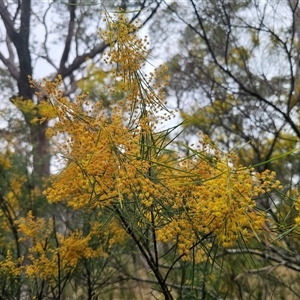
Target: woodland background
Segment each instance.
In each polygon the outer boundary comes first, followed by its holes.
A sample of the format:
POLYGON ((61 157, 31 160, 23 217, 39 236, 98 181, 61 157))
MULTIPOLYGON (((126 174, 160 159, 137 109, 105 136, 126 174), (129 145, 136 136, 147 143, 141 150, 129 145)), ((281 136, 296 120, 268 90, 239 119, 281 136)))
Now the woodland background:
POLYGON ((0 0, 0 227, 0 299, 300 299, 299 189, 300 87, 300 4, 298 0, 249 0, 113 1, 72 0, 68 1, 0 0))

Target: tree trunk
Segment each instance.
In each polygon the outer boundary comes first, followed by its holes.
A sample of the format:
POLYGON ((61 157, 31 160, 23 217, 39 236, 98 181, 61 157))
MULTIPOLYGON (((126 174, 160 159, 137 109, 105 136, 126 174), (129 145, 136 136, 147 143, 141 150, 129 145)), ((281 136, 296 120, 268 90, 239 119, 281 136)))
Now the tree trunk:
MULTIPOLYGON (((16 48, 19 60, 18 92, 18 96, 24 100, 28 100, 33 101, 34 91, 30 86, 28 76, 32 76, 32 63, 29 45, 30 26, 31 4, 31 0, 23 0, 21 6, 21 26, 19 32, 14 31, 9 35, 16 48)), ((32 119, 28 115, 24 115, 26 122, 30 129, 30 132, 32 148, 33 172, 34 184, 39 187, 41 183, 41 179, 49 176, 50 172, 50 165, 49 144, 46 133, 48 123, 46 121, 42 124, 32 124, 32 119)))

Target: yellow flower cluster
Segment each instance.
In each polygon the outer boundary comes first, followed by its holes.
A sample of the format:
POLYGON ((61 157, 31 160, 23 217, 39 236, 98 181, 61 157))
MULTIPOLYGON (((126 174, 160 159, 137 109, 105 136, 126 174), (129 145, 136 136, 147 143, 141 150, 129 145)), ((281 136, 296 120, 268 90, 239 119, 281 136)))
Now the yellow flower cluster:
POLYGON ((44 279, 49 279, 53 277, 53 274, 57 274, 56 270, 57 268, 57 264, 52 258, 53 254, 54 256, 53 249, 49 252, 49 243, 50 236, 53 230, 53 225, 49 222, 42 218, 35 218, 30 210, 26 218, 22 218, 17 221, 19 235, 20 235, 19 241, 24 242, 27 246, 28 253, 27 258, 30 262, 22 266, 26 274, 30 277, 38 277, 44 279))
MULTIPOLYGON (((217 237, 221 245, 225 247, 231 246, 241 234, 245 240, 250 237, 252 232, 263 228, 264 217, 255 211, 254 197, 276 186, 272 173, 259 175, 248 169, 239 166, 232 154, 227 155, 213 148, 207 138, 203 138, 197 147, 190 147, 191 156, 182 156, 168 136, 169 131, 158 131, 155 123, 169 118, 170 114, 166 109, 163 120, 153 113, 163 109, 162 94, 157 95, 153 90, 164 87, 158 82, 154 88, 150 86, 150 81, 155 85, 157 73, 153 74, 148 77, 141 77, 140 69, 146 58, 145 40, 137 38, 134 33, 136 25, 129 24, 123 14, 119 14, 119 19, 110 23, 109 31, 101 33, 107 42, 115 42, 107 56, 107 62, 117 64, 116 79, 123 83, 122 90, 127 94, 125 102, 111 106, 111 116, 106 115, 101 103, 91 104, 86 97, 78 97, 77 101, 70 103, 66 101, 58 90, 59 80, 53 83, 45 82, 42 87, 51 100, 51 104, 54 108, 57 121, 48 133, 52 137, 59 135, 57 149, 66 159, 67 163, 65 170, 53 177, 52 186, 44 192, 50 202, 63 202, 74 209, 109 211, 117 213, 109 222, 108 230, 112 230, 111 245, 124 237, 120 232, 123 224, 124 232, 142 235, 151 227, 158 241, 167 243, 172 242, 176 244, 183 259, 190 259, 190 250, 194 248, 198 262, 204 252, 200 245, 210 235, 217 237), (131 230, 127 229, 130 223, 131 230)), ((68 249, 60 253, 66 257, 74 256, 69 265, 74 266, 80 253, 87 252, 89 238, 77 236, 74 243, 79 252, 71 247, 68 240, 59 242, 68 249)), ((163 75, 162 69, 159 73, 163 75)))
MULTIPOLYGON (((162 108, 166 108, 163 103, 164 95, 163 88, 166 86, 169 79, 168 76, 164 76, 165 70, 165 66, 147 75, 142 72, 142 68, 145 64, 148 54, 148 46, 149 42, 147 37, 139 38, 136 33, 140 27, 139 20, 131 24, 125 14, 121 12, 115 19, 107 15, 105 20, 109 20, 108 25, 108 30, 104 31, 99 31, 100 36, 106 43, 110 45, 110 49, 103 60, 107 63, 116 66, 114 74, 116 84, 109 89, 110 93, 114 93, 116 88, 124 94, 123 104, 125 108, 126 113, 131 112, 131 116, 130 121, 138 120, 142 116, 149 115, 151 112, 156 113, 162 108)), ((121 105, 121 101, 118 101, 119 108, 121 105)))
MULTIPOLYGON (((18 268, 14 265, 15 272, 19 272, 24 271, 29 278, 34 278, 55 280, 60 272, 72 272, 81 260, 101 256, 105 256, 103 249, 98 244, 96 248, 91 246, 90 242, 94 237, 99 235, 99 227, 97 231, 94 223, 92 229, 85 237, 79 229, 73 232, 64 234, 57 232, 52 220, 47 221, 43 218, 35 218, 30 210, 26 218, 20 219, 17 223, 20 237, 19 241, 27 245, 26 263, 18 268)), ((12 262, 8 257, 1 268, 8 268, 12 262)))
POLYGON ((136 207, 136 226, 145 227, 155 224, 158 240, 165 242, 178 242, 179 253, 186 254, 201 237, 211 234, 216 235, 223 246, 230 246, 242 234, 244 239, 248 238, 253 230, 258 231, 263 227, 264 217, 254 211, 255 203, 252 199, 260 193, 268 192, 274 186, 272 174, 253 175, 253 171, 237 166, 231 157, 213 157, 211 162, 204 154, 194 157, 180 158, 173 150, 168 154, 164 154, 161 147, 161 139, 153 134, 151 143, 145 136, 143 129, 132 130, 124 125, 120 117, 113 115, 113 121, 109 122, 100 111, 96 112, 94 107, 92 112, 101 117, 93 118, 81 111, 76 118, 67 117, 59 123, 59 128, 65 128, 69 140, 61 151, 69 160, 67 167, 58 175, 54 177, 53 186, 45 192, 49 201, 56 202, 63 201, 75 209, 85 208, 92 209, 98 208, 102 209, 116 205, 125 206, 132 205, 136 207), (154 212, 154 218, 150 217, 149 211, 154 212))
POLYGON ((295 202, 295 209, 297 210, 298 214, 295 218, 295 220, 294 220, 296 225, 300 225, 300 212, 299 214, 300 210, 300 196, 298 196, 295 202))
POLYGON ((105 61, 110 64, 117 64, 116 72, 123 77, 127 77, 127 79, 133 79, 134 73, 140 70, 145 61, 148 54, 147 45, 149 44, 146 37, 142 39, 137 37, 136 32, 140 28, 139 20, 134 23, 129 23, 129 21, 125 14, 121 13, 118 14, 118 18, 114 20, 111 16, 107 15, 106 18, 109 19, 108 26, 108 30, 104 31, 99 30, 100 37, 104 39, 105 42, 111 46, 110 50, 106 57, 105 56, 105 61), (124 72, 129 75, 123 76, 124 72))
POLYGON ((0 170, 6 170, 10 168, 11 167, 11 163, 9 157, 9 153, 8 150, 5 154, 1 153, 0 154, 0 170))
POLYGON ((21 275, 22 269, 20 266, 22 262, 23 258, 20 258, 16 260, 14 259, 12 254, 10 250, 8 250, 4 259, 1 259, 0 264, 0 275, 3 279, 5 277, 7 278, 11 276, 13 277, 17 277, 21 275))
POLYGON ((89 242, 91 238, 90 234, 89 236, 83 237, 81 232, 77 231, 66 237, 61 234, 57 234, 59 243, 60 245, 58 251, 62 263, 61 267, 65 270, 65 269, 69 269, 73 270, 77 265, 78 261, 79 261, 83 258, 90 258, 92 255, 92 250, 89 246, 89 242))
POLYGON ((239 167, 225 158, 215 161, 214 165, 201 159, 192 162, 187 160, 183 163, 185 172, 192 174, 191 178, 186 178, 185 184, 181 184, 177 181, 175 175, 173 182, 173 196, 170 200, 176 214, 168 224, 159 230, 159 238, 165 242, 178 238, 179 244, 179 251, 183 253, 192 247, 196 240, 199 233, 203 236, 213 234, 217 236, 222 246, 227 247, 232 245, 242 233, 244 240, 251 236, 251 230, 258 231, 262 228, 264 221, 264 217, 254 211, 255 203, 253 199, 259 193, 264 193, 263 186, 272 186, 272 182, 264 181, 263 185, 256 185, 250 170, 239 167), (195 180, 195 171, 199 178, 195 180))

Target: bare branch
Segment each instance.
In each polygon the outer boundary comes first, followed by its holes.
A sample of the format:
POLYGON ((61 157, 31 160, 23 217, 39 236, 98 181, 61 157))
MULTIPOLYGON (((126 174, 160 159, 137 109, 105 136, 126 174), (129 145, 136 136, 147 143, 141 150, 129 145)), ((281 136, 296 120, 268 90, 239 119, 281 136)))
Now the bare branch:
POLYGON ((19 78, 19 72, 17 68, 11 58, 6 59, 2 53, 0 51, 0 59, 7 68, 9 71, 12 77, 16 80, 20 79, 19 78))
POLYGON ((292 260, 294 259, 290 258, 287 260, 285 260, 277 254, 277 255, 270 254, 260 250, 252 249, 246 248, 248 249, 243 249, 237 248, 239 249, 225 249, 223 254, 218 255, 218 256, 222 256, 228 254, 242 254, 244 253, 256 255, 261 257, 267 260, 272 261, 285 266, 290 269, 300 272, 300 267, 296 260, 292 260))
POLYGON ((63 70, 65 67, 69 55, 71 43, 74 34, 75 22, 75 11, 77 6, 76 5, 76 0, 71 0, 70 3, 69 7, 70 15, 70 19, 69 23, 68 32, 65 43, 65 46, 60 62, 59 70, 63 70))
POLYGON ((12 48, 12 44, 11 46, 12 43, 8 35, 6 35, 6 44, 9 55, 9 58, 13 63, 15 58, 14 52, 12 48))
POLYGON ((52 2, 46 10, 43 16, 43 18, 41 22, 41 24, 43 24, 45 31, 45 37, 43 43, 43 48, 45 52, 46 55, 40 57, 44 58, 55 70, 58 70, 57 66, 55 64, 51 58, 50 57, 47 45, 48 38, 49 34, 47 25, 46 24, 46 18, 47 14, 50 10, 51 7, 54 2, 52 2))
POLYGON ((93 58, 97 55, 103 52, 108 46, 108 45, 104 43, 99 43, 101 44, 96 45, 91 51, 84 54, 76 57, 73 61, 68 67, 61 69, 58 70, 57 75, 61 75, 64 79, 65 78, 69 76, 76 70, 85 62, 87 58, 93 58))
POLYGON ((3 0, 0 0, 0 15, 3 20, 5 26, 8 34, 11 40, 15 40, 13 39, 15 38, 17 33, 14 27, 14 25, 13 21, 10 17, 10 15, 5 5, 3 0))

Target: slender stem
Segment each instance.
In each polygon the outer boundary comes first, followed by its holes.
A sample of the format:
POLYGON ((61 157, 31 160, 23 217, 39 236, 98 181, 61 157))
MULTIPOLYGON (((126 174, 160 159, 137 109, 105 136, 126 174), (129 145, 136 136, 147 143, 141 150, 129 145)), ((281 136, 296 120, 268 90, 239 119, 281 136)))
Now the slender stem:
POLYGON ((168 287, 162 275, 159 270, 155 265, 153 261, 147 253, 142 244, 138 238, 135 234, 125 218, 117 207, 118 206, 114 205, 114 208, 117 213, 117 214, 121 221, 123 226, 126 231, 131 237, 139 249, 141 253, 146 260, 148 265, 151 269, 155 276, 162 290, 163 295, 165 296, 165 300, 172 300, 174 299, 168 288, 168 287))

